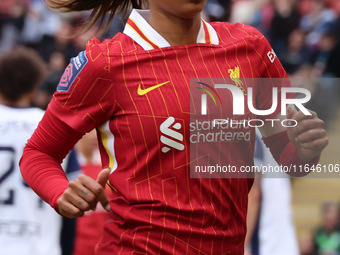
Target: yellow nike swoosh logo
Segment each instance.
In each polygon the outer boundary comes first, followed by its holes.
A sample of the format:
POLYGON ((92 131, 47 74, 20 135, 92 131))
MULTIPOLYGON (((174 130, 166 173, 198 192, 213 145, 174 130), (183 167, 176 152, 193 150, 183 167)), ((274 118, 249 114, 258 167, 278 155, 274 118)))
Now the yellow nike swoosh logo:
POLYGON ((168 82, 164 82, 164 83, 153 86, 146 89, 142 89, 141 86, 141 84, 139 84, 138 91, 137 90, 138 95, 140 95, 141 96, 146 94, 152 91, 153 90, 158 88, 164 85, 169 83, 171 81, 166 81, 168 82))

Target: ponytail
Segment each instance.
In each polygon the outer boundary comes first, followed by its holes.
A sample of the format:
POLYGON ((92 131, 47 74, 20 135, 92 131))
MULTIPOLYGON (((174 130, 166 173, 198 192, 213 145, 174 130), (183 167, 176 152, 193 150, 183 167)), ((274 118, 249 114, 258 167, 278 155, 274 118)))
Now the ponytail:
POLYGON ((103 26, 105 19, 107 13, 109 13, 109 18, 107 24, 105 24, 104 29, 108 29, 113 19, 115 14, 123 12, 126 14, 130 6, 137 9, 142 9, 143 5, 146 0, 44 0, 47 6, 52 9, 61 12, 67 12, 80 11, 93 10, 81 30, 81 34, 87 31, 92 27, 99 21, 99 29, 103 26))

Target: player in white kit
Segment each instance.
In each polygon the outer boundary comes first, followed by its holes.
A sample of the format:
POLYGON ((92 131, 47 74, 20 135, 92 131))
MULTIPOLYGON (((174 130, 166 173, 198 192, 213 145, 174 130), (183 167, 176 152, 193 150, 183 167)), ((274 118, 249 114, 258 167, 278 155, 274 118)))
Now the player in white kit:
MULTIPOLYGON (((248 219, 253 222, 248 222, 251 233, 247 233, 248 246, 248 254, 255 255, 298 255, 299 251, 298 246, 293 219, 291 201, 291 188, 289 176, 284 173, 270 173, 268 172, 259 176, 262 179, 257 179, 250 193, 250 199, 256 199, 255 203, 249 204, 248 219)), ((256 129, 256 137, 254 159, 254 164, 260 168, 263 166, 269 167, 270 166, 274 167, 278 165, 272 156, 269 150, 261 140, 260 132, 256 129)))
MULTIPOLYGON (((42 80, 44 71, 44 64, 40 58, 32 51, 28 49, 16 49, 15 51, 4 53, 0 55, 0 255, 61 255, 60 240, 60 234, 62 218, 47 204, 36 195, 28 186, 24 181, 19 170, 19 161, 26 142, 30 137, 44 114, 42 110, 30 107, 30 105, 36 85, 42 80)), ((36 164, 41 164, 37 160, 36 164)))

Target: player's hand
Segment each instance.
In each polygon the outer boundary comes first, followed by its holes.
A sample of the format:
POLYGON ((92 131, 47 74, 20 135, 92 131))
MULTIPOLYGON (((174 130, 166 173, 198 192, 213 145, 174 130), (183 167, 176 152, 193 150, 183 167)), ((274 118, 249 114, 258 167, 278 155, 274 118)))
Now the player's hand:
POLYGON ((106 211, 110 211, 109 201, 107 196, 105 192, 105 185, 109 178, 110 172, 110 168, 106 168, 99 173, 97 180, 94 180, 90 177, 82 174, 75 180, 70 182, 68 187, 63 194, 57 201, 58 208, 60 213, 65 217, 70 218, 82 217, 86 211, 95 210, 98 200, 106 211))
POLYGON ((326 147, 328 143, 328 139, 326 135, 326 131, 323 129, 324 123, 322 120, 320 120, 315 112, 308 110, 313 115, 305 115, 300 111, 298 112, 291 108, 289 108, 288 111, 287 118, 296 120, 298 123, 296 127, 291 128, 287 128, 288 136, 289 139, 294 145, 297 149, 300 159, 306 162, 306 163, 311 162, 321 154, 322 150, 326 147))

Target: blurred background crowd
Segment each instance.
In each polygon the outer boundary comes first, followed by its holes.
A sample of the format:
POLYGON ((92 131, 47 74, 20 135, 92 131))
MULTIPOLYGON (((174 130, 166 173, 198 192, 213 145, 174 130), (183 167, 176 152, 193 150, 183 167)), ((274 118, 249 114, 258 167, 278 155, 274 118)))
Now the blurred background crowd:
MULTIPOLYGON (((53 94, 64 70, 71 58, 77 56, 79 52, 85 49, 87 41, 93 37, 99 27, 94 27, 86 33, 80 36, 74 37, 78 32, 81 26, 89 13, 80 14, 82 13, 59 14, 51 10, 40 0, 0 0, 0 52, 11 50, 18 45, 22 45, 36 50, 45 62, 48 70, 48 74, 45 82, 40 87, 34 101, 35 106, 45 109, 53 94)), ((113 37, 115 33, 123 30, 123 24, 118 15, 109 30, 101 34, 103 38, 113 37)))
MULTIPOLYGON (((317 112, 321 119, 325 120, 327 130, 337 130, 337 111, 339 107, 338 101, 340 92, 338 83, 340 76, 340 0, 208 0, 204 15, 205 19, 209 21, 227 21, 233 23, 238 22, 256 27, 261 32, 266 36, 288 74, 292 79, 293 86, 305 87, 310 90, 313 96, 307 107, 317 112)), ((87 41, 96 34, 97 26, 80 36, 74 37, 89 13, 79 13, 59 14, 52 11, 46 7, 42 0, 0 0, 0 52, 11 50, 20 45, 35 49, 45 62, 48 74, 36 93, 33 104, 45 110, 70 59, 85 49, 87 41)), ((313 208, 314 217, 310 226, 299 224, 298 236, 300 240, 300 252, 304 255, 335 255, 340 254, 340 238, 339 209, 336 202, 340 197, 340 190, 338 195, 333 195, 330 203, 327 194, 321 197, 317 209, 313 208)), ((113 37, 117 32, 123 31, 122 15, 118 15, 108 31, 99 32, 96 36, 101 39, 113 37)), ((294 199, 294 188, 298 186, 296 182, 293 186, 293 202, 297 203, 296 208, 299 208, 300 199, 294 199)), ((309 211, 302 209, 307 215, 307 220, 309 211)))

